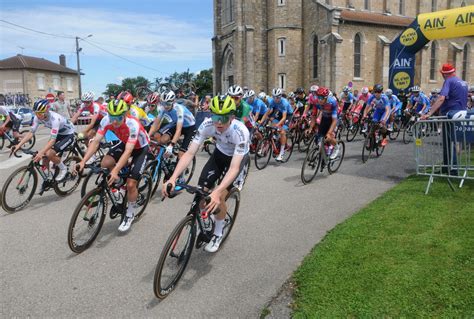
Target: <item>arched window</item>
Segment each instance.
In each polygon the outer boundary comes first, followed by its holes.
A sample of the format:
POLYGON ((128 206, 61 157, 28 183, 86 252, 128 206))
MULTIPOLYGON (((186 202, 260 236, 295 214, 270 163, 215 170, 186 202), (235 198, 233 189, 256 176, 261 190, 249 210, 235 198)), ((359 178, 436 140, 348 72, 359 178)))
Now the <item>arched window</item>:
POLYGON ((360 34, 358 32, 355 36, 354 41, 354 77, 360 78, 361 76, 361 47, 362 43, 360 34))
POLYGON ((470 50, 470 47, 468 43, 466 43, 463 50, 462 72, 462 79, 467 82, 468 70, 470 64, 469 61, 470 50))
POLYGON ((231 0, 224 0, 222 3, 222 8, 223 24, 227 24, 232 22, 234 21, 233 2, 235 1, 231 0))
POLYGON ((432 42, 431 48, 430 63, 430 80, 436 80, 436 73, 437 55, 437 46, 438 48, 437 42, 432 42))
POLYGON ((318 43, 319 43, 317 34, 313 38, 313 78, 318 78, 318 43))

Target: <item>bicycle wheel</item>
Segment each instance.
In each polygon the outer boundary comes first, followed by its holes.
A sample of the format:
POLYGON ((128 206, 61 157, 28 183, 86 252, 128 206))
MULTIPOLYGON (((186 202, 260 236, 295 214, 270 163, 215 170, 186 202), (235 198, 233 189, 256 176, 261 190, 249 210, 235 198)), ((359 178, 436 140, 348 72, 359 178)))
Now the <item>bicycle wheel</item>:
POLYGON ((38 175, 34 168, 29 166, 23 166, 14 171, 7 179, 2 189, 2 199, 1 204, 4 210, 10 213, 18 211, 25 207, 29 202, 33 196, 36 190, 38 182, 38 175))
MULTIPOLYGON (((2 150, 5 142, 5 139, 3 135, 2 135, 0 139, 0 150, 2 150)), ((4 132, 3 134, 5 134, 4 132)))
MULTIPOLYGON (((22 151, 26 151, 31 150, 34 146, 36 141, 36 137, 34 134, 31 139, 20 147, 22 151)), ((29 130, 22 130, 20 133, 21 136, 25 136, 23 135, 29 132, 29 130)))
POLYGON ((95 188, 84 196, 76 207, 70 221, 68 232, 68 244, 71 250, 76 253, 80 253, 89 248, 96 238, 100 231, 105 219, 107 207, 107 197, 101 188, 95 188))
POLYGON ((138 192, 138 197, 136 202, 138 207, 138 209, 135 215, 135 221, 139 220, 139 219, 145 210, 147 206, 151 196, 152 190, 152 180, 148 172, 144 172, 141 176, 141 177, 137 184, 138 192))
POLYGON ((370 156, 373 150, 374 140, 372 134, 369 134, 364 140, 364 144, 362 150, 362 162, 365 163, 366 163, 370 156))
POLYGON ((174 290, 186 267, 191 255, 196 236, 196 224, 193 215, 186 215, 176 226, 168 238, 166 243, 160 255, 160 257, 155 270, 153 287, 155 296, 160 299, 164 299, 174 290))
POLYGON ((283 158, 282 163, 286 163, 290 158, 292 154, 294 146, 294 140, 293 135, 289 134, 287 136, 287 141, 285 147, 285 152, 283 158))
POLYGON ((220 249, 228 237, 235 223, 237 216, 240 204, 240 192, 237 188, 233 187, 230 191, 226 197, 227 213, 225 218, 225 222, 223 230, 223 235, 220 246, 220 249))
POLYGON ((97 188, 100 183, 102 176, 102 174, 96 174, 92 171, 89 171, 85 177, 82 183, 80 194, 82 199, 88 192, 89 192, 94 189, 97 188))
POLYGON ((395 120, 393 124, 393 130, 390 132, 389 137, 390 140, 396 140, 400 134, 400 130, 401 124, 400 120, 395 120))
POLYGON ((356 137, 359 130, 359 125, 357 124, 352 124, 348 129, 346 135, 346 141, 348 142, 352 142, 355 138, 356 137))
POLYGON ((259 141, 256 148, 255 159, 255 166, 260 170, 264 169, 268 164, 273 151, 272 148, 271 142, 269 138, 266 138, 259 141))
MULTIPOLYGON (((71 156, 64 161, 68 171, 65 177, 62 181, 58 182, 54 181, 53 187, 57 195, 62 196, 66 196, 72 193, 79 185, 82 179, 81 174, 71 174, 72 167, 75 167, 81 160, 81 158, 77 156, 71 156)), ((56 169, 56 173, 55 176, 59 173, 59 169, 56 169)))
POLYGON ((331 174, 337 172, 341 165, 344 158, 345 152, 345 145, 343 141, 338 141, 339 148, 339 152, 338 156, 334 159, 330 159, 329 161, 328 168, 328 172, 331 174))
POLYGON ((311 144, 313 135, 312 134, 308 134, 302 133, 301 136, 300 140, 298 144, 298 150, 301 152, 305 152, 307 151, 310 144, 311 144))
POLYGON ((303 183, 306 184, 310 183, 313 180, 317 173, 320 167, 321 163, 321 154, 319 148, 314 148, 308 152, 303 163, 301 173, 301 178, 303 183))
POLYGON ((385 146, 377 145, 375 149, 377 157, 380 157, 382 155, 385 148, 385 146))
POLYGON ((409 123, 408 125, 405 129, 403 133, 403 140, 404 144, 409 144, 413 136, 412 127, 411 123, 410 125, 409 123))

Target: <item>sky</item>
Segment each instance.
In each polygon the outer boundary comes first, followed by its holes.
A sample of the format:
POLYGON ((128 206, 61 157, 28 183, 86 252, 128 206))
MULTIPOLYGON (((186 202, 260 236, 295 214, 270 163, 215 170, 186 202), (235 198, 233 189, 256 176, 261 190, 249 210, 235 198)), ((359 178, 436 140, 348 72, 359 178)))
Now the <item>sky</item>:
POLYGON ((183 72, 188 69, 194 73, 212 67, 213 6, 212 0, 143 0, 139 1, 109 0, 104 1, 76 0, 62 1, 40 0, 1 0, 0 19, 27 28, 55 35, 51 36, 37 33, 0 21, 0 60, 19 54, 43 58, 59 63, 59 54, 65 54, 67 67, 77 70, 75 47, 75 36, 85 39, 80 41, 80 62, 82 73, 82 91, 93 91, 97 96, 104 92, 107 83, 120 83, 123 78, 128 77, 143 76, 151 80, 157 77, 164 77, 174 72, 183 72))

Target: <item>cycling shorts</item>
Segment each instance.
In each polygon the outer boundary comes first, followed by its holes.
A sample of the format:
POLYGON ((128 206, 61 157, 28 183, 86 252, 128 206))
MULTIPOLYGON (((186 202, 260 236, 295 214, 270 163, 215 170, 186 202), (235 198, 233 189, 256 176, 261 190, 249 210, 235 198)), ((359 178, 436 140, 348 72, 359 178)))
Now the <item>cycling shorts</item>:
MULTIPOLYGON (((183 136, 183 141, 180 146, 180 150, 185 152, 187 149, 195 134, 196 130, 194 125, 193 125, 189 127, 183 127, 181 131, 181 133, 183 136)), ((172 124, 168 124, 159 131, 160 134, 168 134, 172 139, 176 131, 176 125, 172 124)))
POLYGON ((343 113, 347 112, 348 109, 352 103, 350 102, 344 102, 343 107, 342 113, 343 111, 343 113))
MULTIPOLYGON (((224 177, 230 166, 233 157, 224 154, 216 148, 204 167, 199 178, 198 185, 210 189, 214 188, 217 181, 224 177)), ((234 185, 234 184, 239 183, 238 179, 244 177, 240 174, 245 165, 245 163, 249 161, 250 158, 248 152, 242 160, 239 173, 235 181, 226 189, 230 191, 234 185)))
MULTIPOLYGON (((143 173, 146 165, 149 146, 147 144, 145 147, 138 149, 133 149, 131 156, 132 160, 131 165, 129 172, 128 178, 130 178, 138 181, 143 173)), ((120 142, 110 148, 107 154, 112 157, 115 161, 117 163, 124 152, 126 144, 120 142)))
MULTIPOLYGON (((288 131, 288 125, 285 124, 281 127, 284 131, 288 131)), ((280 120, 274 119, 272 122, 272 124, 276 124, 280 122, 280 120)))
POLYGON ((324 137, 325 136, 326 136, 329 131, 332 124, 333 118, 331 117, 322 117, 321 120, 319 127, 318 134, 319 135, 324 137))
POLYGON ((73 144, 75 140, 75 136, 74 134, 70 134, 68 135, 57 135, 57 137, 55 143, 52 148, 56 153, 60 153, 64 152, 67 148, 73 144))
POLYGON ((372 119, 375 122, 380 122, 383 118, 385 114, 385 109, 376 109, 374 112, 372 119))

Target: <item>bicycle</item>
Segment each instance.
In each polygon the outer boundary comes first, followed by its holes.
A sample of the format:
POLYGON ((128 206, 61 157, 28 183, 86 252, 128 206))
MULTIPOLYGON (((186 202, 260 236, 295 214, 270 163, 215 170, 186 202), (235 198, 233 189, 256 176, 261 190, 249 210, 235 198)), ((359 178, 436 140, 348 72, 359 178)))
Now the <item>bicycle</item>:
POLYGON ((408 116, 409 114, 409 119, 407 124, 403 133, 403 140, 404 144, 409 144, 410 142, 413 138, 414 133, 413 128, 415 124, 420 116, 420 115, 410 110, 406 110, 408 116))
POLYGON ((364 141, 362 152, 362 163, 366 163, 374 150, 378 158, 381 156, 384 150, 385 146, 382 146, 382 134, 379 132, 381 127, 380 123, 375 122, 371 122, 369 125, 368 132, 364 141))
MULTIPOLYGON (((64 163, 68 168, 68 172, 63 180, 58 182, 55 179, 59 172, 57 166, 53 173, 46 157, 43 157, 41 163, 31 160, 29 164, 21 167, 14 171, 7 179, 2 189, 2 206, 5 211, 12 213, 23 209, 30 201, 34 195, 38 184, 38 175, 43 179, 40 191, 38 195, 42 196, 44 192, 49 191, 52 187, 56 194, 62 197, 69 195, 77 188, 81 180, 81 175, 72 174, 70 168, 80 162, 80 158, 75 155, 71 155, 67 153, 63 153, 64 163), (18 202, 13 200, 18 193, 22 199, 18 202)), ((23 152, 30 155, 34 158, 38 152, 28 150, 23 152)), ((21 155, 14 154, 15 157, 21 157, 21 155)))
POLYGON ((389 139, 392 140, 396 140, 400 134, 402 127, 402 120, 401 115, 396 115, 394 120, 393 123, 392 129, 393 130, 389 131, 389 139))
MULTIPOLYGON (((176 185, 183 188, 189 193, 195 195, 189 211, 186 215, 176 226, 168 238, 160 255, 155 271, 153 284, 155 296, 160 299, 164 299, 174 290, 185 270, 192 253, 193 247, 197 249, 201 248, 204 244, 209 243, 213 235, 214 229, 214 222, 212 214, 201 209, 205 206, 206 198, 210 193, 205 191, 198 187, 177 183, 176 185)), ((225 219, 225 224, 223 230, 223 237, 220 246, 221 250, 235 223, 240 205, 240 193, 238 189, 233 187, 227 195, 226 200, 228 210, 225 219)), ((173 198, 176 195, 170 194, 173 198)))
MULTIPOLYGON (((126 180, 128 173, 128 166, 121 170, 119 174, 120 180, 115 183, 114 187, 109 187, 107 178, 110 174, 110 170, 105 168, 91 167, 98 176, 98 187, 90 191, 84 196, 75 208, 68 227, 68 244, 70 249, 76 253, 80 253, 90 247, 98 235, 104 222, 109 201, 112 203, 109 213, 109 218, 114 219, 120 215, 120 222, 122 222, 127 209, 126 190, 124 194, 119 190, 125 188, 126 180)), ((138 221, 142 215, 149 201, 151 193, 151 179, 147 172, 144 172, 137 184, 138 192, 138 197, 136 202, 138 207, 134 222, 138 221)))
POLYGON ((309 184, 315 177, 319 170, 321 173, 327 166, 329 174, 337 172, 341 165, 345 154, 345 143, 340 138, 336 141, 339 148, 339 154, 333 159, 327 154, 330 146, 325 140, 325 138, 320 137, 316 131, 312 138, 313 143, 315 147, 308 148, 308 152, 303 162, 301 172, 301 177, 303 184, 309 184))
MULTIPOLYGON (((280 152, 280 145, 279 136, 278 132, 279 128, 267 125, 263 134, 263 137, 257 144, 255 155, 255 164, 257 169, 261 170, 265 168, 268 164, 271 156, 276 157, 280 152)), ((287 136, 287 142, 285 146, 285 154, 284 159, 280 162, 285 163, 290 159, 293 149, 294 143, 292 133, 288 131, 287 136)))
MULTIPOLYGON (((5 140, 6 138, 10 143, 10 145, 6 148, 10 148, 19 143, 19 142, 24 135, 25 134, 29 132, 29 130, 21 130, 19 133, 18 141, 14 138, 12 134, 12 130, 7 128, 6 130, 0 130, 0 150, 2 150, 4 146, 5 140)), ((34 134, 33 137, 26 143, 22 145, 21 150, 23 151, 27 151, 31 150, 34 146, 36 141, 36 138, 34 134)))

